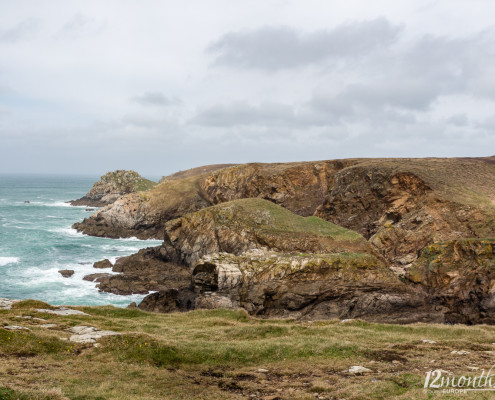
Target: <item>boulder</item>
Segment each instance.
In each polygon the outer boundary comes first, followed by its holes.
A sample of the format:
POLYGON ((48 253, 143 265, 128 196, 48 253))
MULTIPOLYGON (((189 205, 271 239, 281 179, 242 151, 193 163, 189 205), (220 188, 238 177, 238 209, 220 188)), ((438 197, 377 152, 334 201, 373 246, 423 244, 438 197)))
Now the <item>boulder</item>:
POLYGON ((113 264, 107 259, 105 259, 94 263, 93 266, 94 268, 103 269, 108 268, 112 268, 113 266, 113 264))
POLYGON ((74 274, 74 270, 70 270, 66 269, 67 270, 61 270, 57 271, 65 278, 68 278, 72 276, 74 274))
POLYGON ((186 289, 179 290, 175 289, 169 289, 150 294, 145 297, 138 307, 145 311, 168 313, 173 312, 193 310, 195 296, 194 292, 186 289))

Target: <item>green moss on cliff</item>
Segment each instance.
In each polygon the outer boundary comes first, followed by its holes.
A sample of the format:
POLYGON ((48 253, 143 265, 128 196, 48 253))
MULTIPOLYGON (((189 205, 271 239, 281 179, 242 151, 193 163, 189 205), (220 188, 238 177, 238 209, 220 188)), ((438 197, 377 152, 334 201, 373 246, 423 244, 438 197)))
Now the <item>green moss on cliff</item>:
POLYGON ((117 170, 112 172, 109 172, 105 175, 101 177, 101 182, 104 184, 112 184, 114 188, 119 188, 129 193, 134 192, 145 191, 150 189, 157 185, 157 183, 142 177, 135 171, 117 170))
POLYGON ((296 233, 308 234, 327 237, 337 240, 355 241, 364 243, 365 239, 359 234, 314 216, 308 217, 302 217, 294 213, 289 210, 264 199, 256 198, 242 199, 236 200, 211 207, 207 210, 213 214, 217 223, 223 225, 230 226, 241 224, 272 233, 296 233))
POLYGON ((495 255, 494 251, 495 239, 482 239, 464 238, 466 239, 453 240, 430 244, 424 247, 419 258, 413 264, 409 272, 409 279, 414 282, 425 282, 430 275, 442 276, 449 273, 455 273, 470 272, 476 269, 482 271, 482 270, 489 271, 495 270, 495 255))

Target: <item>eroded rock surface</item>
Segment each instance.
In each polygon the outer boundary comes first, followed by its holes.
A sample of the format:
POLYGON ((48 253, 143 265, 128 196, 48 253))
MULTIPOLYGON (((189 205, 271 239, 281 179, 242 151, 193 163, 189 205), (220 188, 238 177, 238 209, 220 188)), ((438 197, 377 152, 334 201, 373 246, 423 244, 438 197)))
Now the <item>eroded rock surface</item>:
POLYGON ((161 247, 143 249, 134 255, 119 258, 113 266, 112 271, 118 274, 93 274, 87 275, 84 279, 97 282, 97 286, 100 291, 123 295, 138 294, 146 294, 152 291, 157 291, 171 289, 178 289, 190 286, 190 274, 188 268, 170 262, 163 255, 163 251, 161 247))
POLYGON ((80 199, 71 201, 70 204, 74 206, 80 206, 101 207, 112 203, 122 195, 130 193, 144 191, 152 188, 157 184, 144 178, 134 171, 118 170, 113 172, 109 172, 101 177, 100 181, 96 182, 88 193, 80 199))

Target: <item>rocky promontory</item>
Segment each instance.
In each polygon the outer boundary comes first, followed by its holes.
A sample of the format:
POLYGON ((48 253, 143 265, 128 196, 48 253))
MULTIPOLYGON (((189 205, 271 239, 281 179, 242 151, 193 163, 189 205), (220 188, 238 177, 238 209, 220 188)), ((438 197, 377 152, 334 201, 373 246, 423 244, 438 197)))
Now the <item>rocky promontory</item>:
POLYGON ((144 196, 138 193, 125 195, 73 227, 87 234, 115 237, 163 238, 163 245, 129 257, 127 271, 118 271, 119 260, 113 268, 117 275, 98 276, 99 289, 116 293, 142 293, 158 291, 145 298, 139 307, 151 311, 183 311, 196 308, 243 308, 253 315, 303 318, 360 318, 378 321, 414 322, 495 323, 495 277, 491 273, 495 258, 492 247, 495 236, 495 160, 487 158, 424 159, 357 159, 275 164, 250 164, 193 169, 164 179, 144 196))
MULTIPOLYGON (((410 289, 391 271, 369 243, 360 234, 315 217, 303 217, 267 200, 252 198, 231 201, 207 208, 168 222, 165 226, 165 240, 161 246, 143 251, 123 261, 118 260, 113 271, 123 270, 124 274, 110 276, 112 280, 130 282, 138 288, 157 280, 146 266, 148 262, 154 265, 163 281, 162 288, 154 287, 159 292, 147 296, 138 307, 153 311, 183 311, 196 308, 243 308, 252 314, 263 316, 287 316, 301 318, 341 318, 360 317, 379 320, 399 320, 403 322, 427 320, 423 292, 410 289), (174 272, 166 277, 165 270, 174 272), (122 269, 118 265, 128 265, 122 269)), ((98 280, 100 290, 115 292, 105 280, 98 280)))
POLYGON ((117 170, 113 172, 109 172, 101 177, 100 181, 96 182, 88 193, 80 199, 69 201, 72 206, 79 206, 102 207, 112 203, 122 195, 137 192, 147 191, 157 184, 142 177, 135 171, 117 170))

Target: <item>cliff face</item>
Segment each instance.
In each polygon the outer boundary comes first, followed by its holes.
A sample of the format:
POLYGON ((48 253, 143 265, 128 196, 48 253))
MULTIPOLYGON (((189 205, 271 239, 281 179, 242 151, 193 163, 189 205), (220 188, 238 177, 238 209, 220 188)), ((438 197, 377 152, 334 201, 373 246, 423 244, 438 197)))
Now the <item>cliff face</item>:
POLYGON ((175 311, 196 308, 243 308, 254 315, 303 318, 353 318, 360 317, 375 320, 404 322, 442 320, 442 315, 431 311, 425 302, 424 290, 407 287, 385 264, 366 240, 359 234, 315 217, 301 217, 282 207, 263 199, 240 199, 210 207, 169 222, 165 226, 165 240, 159 251, 160 257, 175 264, 187 267, 190 275, 190 288, 172 287, 147 297, 139 307, 151 311, 175 311))
POLYGON ((198 177, 192 177, 184 179, 168 180, 143 193, 133 193, 122 196, 113 203, 99 210, 81 222, 74 224, 73 228, 84 233, 95 236, 117 238, 134 236, 141 239, 147 239, 151 238, 162 239, 164 226, 167 221, 181 216, 187 213, 201 209, 210 205, 210 202, 203 198, 199 190, 198 177))
POLYGON ((95 207, 101 207, 112 203, 124 194, 148 190, 157 184, 153 182, 141 177, 137 172, 133 171, 118 170, 113 172, 109 172, 101 177, 100 181, 96 182, 88 193, 80 199, 71 201, 70 204, 76 206, 81 205, 95 207))
POLYGON ((191 266, 204 255, 219 252, 238 254, 251 249, 271 249, 281 252, 335 253, 344 252, 367 252, 372 253, 372 249, 363 237, 358 234, 315 217, 301 217, 271 202, 261 199, 241 199, 210 207, 169 222, 165 225, 165 239, 162 246, 170 260, 191 266))
POLYGON ((325 198, 329 190, 333 185, 333 177, 336 172, 356 161, 350 160, 298 163, 274 164, 247 164, 222 168, 218 166, 206 166, 209 168, 199 168, 162 179, 161 183, 141 196, 135 194, 121 197, 114 203, 100 210, 80 223, 74 224, 74 228, 89 235, 111 237, 163 238, 163 230, 167 221, 218 203, 242 198, 257 197, 272 201, 304 216, 312 215, 325 198))
POLYGON ((495 324, 495 239, 463 239, 431 244, 423 249, 419 258, 412 266, 407 275, 408 280, 427 289, 432 302, 450 309, 446 314, 446 322, 455 323, 482 323, 495 324))
POLYGON ((421 321, 452 322, 495 322, 492 318, 492 280, 490 268, 493 258, 481 238, 495 237, 495 164, 491 158, 475 159, 365 159, 279 164, 249 164, 204 170, 198 169, 166 179, 148 192, 125 195, 74 227, 84 232, 100 236, 128 236, 165 238, 158 251, 163 262, 186 267, 190 287, 163 284, 161 292, 143 303, 144 308, 166 310, 200 307, 242 307, 257 315, 290 315, 303 318, 338 317, 361 317, 384 321, 388 318, 399 318, 402 322, 421 321), (291 264, 295 269, 281 275, 273 274, 280 266, 291 264), (444 269, 435 269, 429 257, 436 253, 444 269), (445 283, 448 275, 458 273, 454 286, 445 283), (463 244, 466 238, 474 238, 469 246, 463 244), (432 246, 441 246, 432 253, 432 246), (441 243, 456 243, 446 247, 441 243), (229 284, 220 287, 221 280, 229 284), (309 271, 307 265, 316 266, 309 271))
POLYGON ((269 200, 286 208, 299 215, 306 216, 313 215, 318 206, 322 204, 328 192, 335 185, 334 177, 337 172, 355 163, 355 160, 337 160, 335 161, 327 161, 303 163, 263 164, 248 164, 222 169, 210 175, 203 180, 200 185, 205 197, 213 204, 244 198, 252 198, 256 197, 269 200))
POLYGON ((197 262, 192 274, 192 280, 196 295, 195 308, 231 308, 242 307, 252 314, 267 317, 287 317, 308 319, 351 318, 396 322, 441 321, 443 316, 431 312, 427 305, 422 291, 409 288, 404 284, 381 262, 374 255, 355 253, 289 254, 265 251, 251 251, 238 255, 218 253, 205 256, 197 262))
POLYGON ((361 233, 373 244, 394 268, 407 268, 417 257, 419 251, 429 243, 466 237, 495 237, 495 225, 493 221, 495 214, 495 191, 492 183, 495 179, 495 165, 484 159, 413 159, 409 160, 378 160, 364 162, 341 171, 335 175, 335 184, 324 202, 317 210, 315 215, 361 233))

